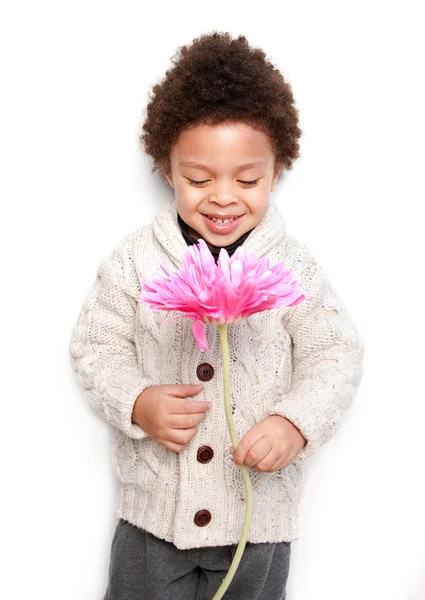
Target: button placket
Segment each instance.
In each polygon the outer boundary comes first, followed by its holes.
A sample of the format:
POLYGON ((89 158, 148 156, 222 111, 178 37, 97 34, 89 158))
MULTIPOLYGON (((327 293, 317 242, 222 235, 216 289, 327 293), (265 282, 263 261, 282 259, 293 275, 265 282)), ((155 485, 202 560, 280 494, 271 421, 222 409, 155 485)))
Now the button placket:
MULTIPOLYGON (((204 381, 210 381, 214 375, 214 369, 210 363, 201 363, 197 368, 196 373, 199 380, 204 381)), ((198 527, 203 527, 209 524, 211 520, 211 513, 207 510, 204 509, 197 512, 194 517, 194 522, 198 527)), ((201 446, 197 452, 197 460, 204 464, 210 462, 214 454, 212 448, 208 446, 201 446)))

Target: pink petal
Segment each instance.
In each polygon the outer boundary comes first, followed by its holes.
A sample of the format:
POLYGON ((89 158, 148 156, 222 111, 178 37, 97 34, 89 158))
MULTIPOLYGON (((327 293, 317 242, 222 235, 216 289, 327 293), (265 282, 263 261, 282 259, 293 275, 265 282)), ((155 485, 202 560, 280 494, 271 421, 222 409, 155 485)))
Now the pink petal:
POLYGON ((154 310, 179 310, 184 314, 168 320, 169 321, 185 317, 193 319, 192 331, 202 352, 208 349, 203 322, 221 323, 234 322, 251 314, 280 306, 295 306, 305 299, 301 280, 294 271, 288 270, 283 263, 271 266, 269 257, 265 256, 258 260, 254 254, 246 254, 243 246, 239 246, 230 259, 226 250, 221 247, 217 265, 205 241, 201 237, 196 244, 189 246, 183 257, 183 267, 175 272, 167 263, 161 263, 162 277, 155 273, 150 282, 140 281, 141 292, 138 301, 145 302, 154 310))
POLYGON ((208 351, 208 346, 204 329, 201 320, 194 320, 192 324, 192 329, 194 336, 197 341, 200 351, 208 351))

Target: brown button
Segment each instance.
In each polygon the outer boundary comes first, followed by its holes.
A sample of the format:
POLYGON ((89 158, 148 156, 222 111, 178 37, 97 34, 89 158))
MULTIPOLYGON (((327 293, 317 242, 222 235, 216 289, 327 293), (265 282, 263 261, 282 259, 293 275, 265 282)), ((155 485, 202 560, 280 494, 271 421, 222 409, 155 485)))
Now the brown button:
POLYGON ((214 375, 214 368, 208 363, 201 363, 197 368, 197 374, 198 378, 202 381, 207 381, 211 380, 214 375))
POLYGON ((205 464, 209 462, 210 462, 213 457, 214 453, 211 447, 207 446, 203 446, 198 449, 197 454, 197 460, 201 463, 205 464))
POLYGON ((195 524, 201 527, 207 525, 208 525, 211 520, 211 513, 207 510, 201 510, 196 513, 194 520, 195 524))

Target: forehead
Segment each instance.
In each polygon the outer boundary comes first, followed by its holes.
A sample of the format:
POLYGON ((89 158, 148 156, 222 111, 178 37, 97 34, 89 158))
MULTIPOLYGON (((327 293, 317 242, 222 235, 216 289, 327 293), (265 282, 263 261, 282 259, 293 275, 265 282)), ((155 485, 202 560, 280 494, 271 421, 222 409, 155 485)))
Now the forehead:
POLYGON ((245 169, 250 165, 266 166, 273 161, 273 151, 268 136, 264 133, 244 123, 228 123, 213 125, 201 124, 185 129, 171 151, 171 161, 180 166, 192 166, 203 165, 211 163, 230 162, 239 166, 245 165, 245 169))

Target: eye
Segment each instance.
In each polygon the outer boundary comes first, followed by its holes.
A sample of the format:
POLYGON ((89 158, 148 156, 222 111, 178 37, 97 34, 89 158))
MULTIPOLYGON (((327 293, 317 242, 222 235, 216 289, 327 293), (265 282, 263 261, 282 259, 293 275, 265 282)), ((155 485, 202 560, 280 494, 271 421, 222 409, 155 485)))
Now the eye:
POLYGON ((242 183, 248 185, 252 185, 256 184, 259 180, 261 178, 257 178, 259 179, 248 181, 246 181, 238 180, 242 183))
MULTIPOLYGON (((208 180, 206 180, 198 181, 187 178, 189 182, 190 183, 194 185, 201 185, 208 182, 208 180)), ((241 183, 245 185, 254 185, 258 182, 260 178, 257 178, 259 179, 249 181, 237 180, 241 183)))
POLYGON ((199 185, 205 183, 209 182, 207 181, 209 180, 199 181, 192 180, 188 178, 188 181, 192 184, 199 185))

